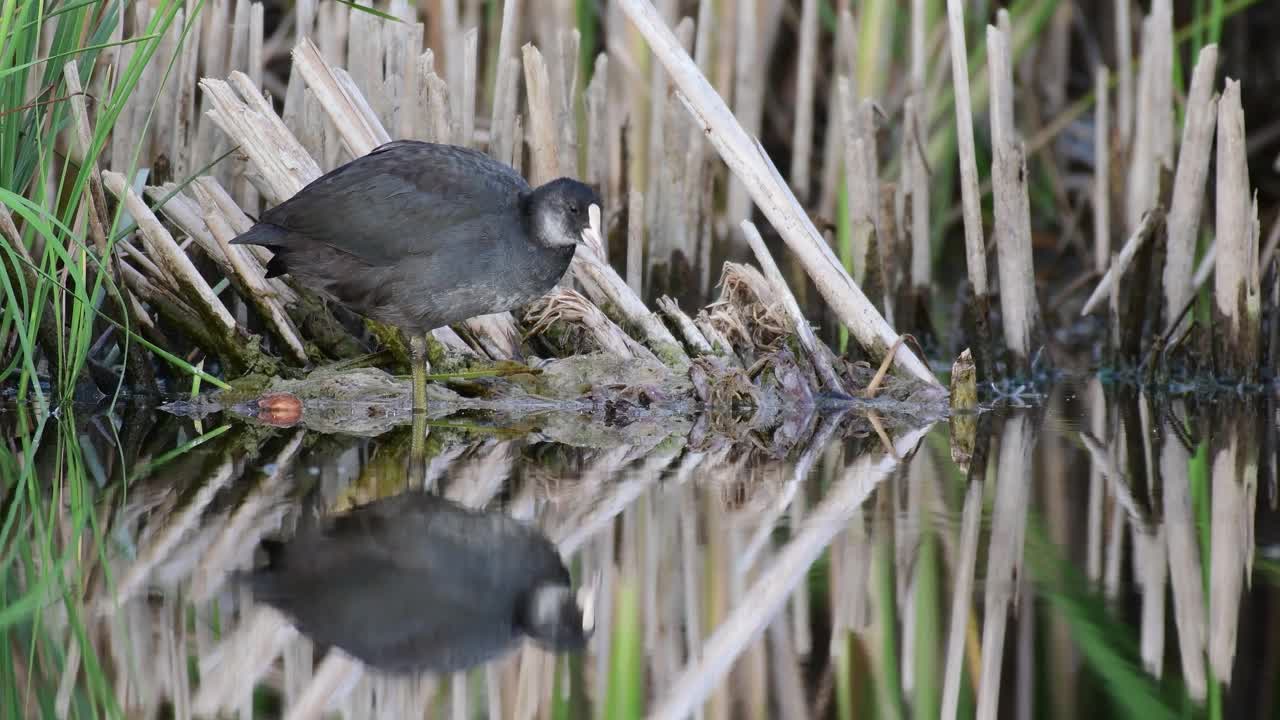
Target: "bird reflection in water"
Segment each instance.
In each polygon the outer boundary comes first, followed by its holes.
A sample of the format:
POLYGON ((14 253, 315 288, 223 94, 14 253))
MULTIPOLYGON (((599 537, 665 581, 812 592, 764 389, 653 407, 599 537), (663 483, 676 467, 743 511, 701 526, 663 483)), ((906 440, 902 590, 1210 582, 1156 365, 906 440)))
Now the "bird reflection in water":
POLYGON ((391 672, 452 672, 479 665, 510 650, 525 636, 553 652, 581 650, 594 630, 594 586, 573 592, 570 576, 553 543, 535 529, 499 512, 473 510, 425 492, 413 492, 373 502, 302 528, 289 542, 266 541, 267 565, 244 576, 255 598, 284 612, 302 632, 319 645, 337 647, 371 667, 391 672))

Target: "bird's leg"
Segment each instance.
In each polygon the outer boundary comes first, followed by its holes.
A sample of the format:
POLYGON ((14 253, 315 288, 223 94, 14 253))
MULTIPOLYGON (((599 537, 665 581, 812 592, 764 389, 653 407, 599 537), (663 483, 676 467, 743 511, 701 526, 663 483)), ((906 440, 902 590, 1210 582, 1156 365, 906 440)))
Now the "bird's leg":
POLYGON ((426 413, 427 393, 427 377, 429 370, 429 364, 427 348, 427 338, 425 334, 412 334, 409 338, 409 345, 412 370, 413 404, 413 410, 415 414, 422 414, 426 413))
POLYGON ((427 355, 427 340, 425 334, 410 334, 409 342, 412 370, 413 400, 413 417, 410 453, 409 479, 411 487, 417 487, 425 475, 426 456, 427 420, 426 410, 427 378, 429 362, 427 355))
POLYGON ((423 488, 421 484, 425 478, 428 429, 428 417, 425 412, 415 412, 412 416, 411 439, 407 486, 413 489, 425 489, 430 490, 430 488, 423 488))

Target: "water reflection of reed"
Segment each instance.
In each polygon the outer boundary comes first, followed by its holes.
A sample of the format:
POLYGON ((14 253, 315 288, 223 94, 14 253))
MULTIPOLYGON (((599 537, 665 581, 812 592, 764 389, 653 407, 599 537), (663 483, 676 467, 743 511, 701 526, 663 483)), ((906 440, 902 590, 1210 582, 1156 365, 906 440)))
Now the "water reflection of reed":
MULTIPOLYGON (((1228 415, 1195 404, 1121 393, 1104 404, 1100 385, 1082 391, 1086 412, 1073 410, 1074 389, 1055 397, 1047 430, 1039 413, 984 414, 966 473, 953 466, 943 431, 892 429, 888 447, 877 433, 850 436, 850 418, 820 417, 778 446, 720 438, 692 446, 680 435, 632 446, 574 448, 533 435, 492 435, 433 428, 424 485, 467 506, 496 508, 534 524, 556 543, 578 579, 600 575, 598 631, 581 658, 555 657, 530 645, 479 668, 445 677, 391 677, 368 669, 337 650, 319 652, 276 611, 255 603, 228 579, 251 565, 260 539, 288 535, 299 521, 405 491, 408 443, 395 434, 370 440, 248 428, 134 427, 119 421, 120 445, 108 452, 101 422, 86 430, 65 419, 42 434, 10 432, 4 471, 41 479, 46 502, 74 469, 90 479, 100 536, 78 537, 74 503, 53 504, 55 547, 87 546, 71 562, 53 563, 32 537, 10 536, 10 553, 27 547, 33 563, 12 575, 23 591, 38 592, 41 568, 57 568, 79 592, 70 606, 52 605, 40 615, 43 642, 56 644, 59 663, 21 663, 21 677, 46 679, 58 708, 69 709, 98 666, 115 701, 129 717, 264 714, 264 691, 287 717, 423 716, 543 718, 566 706, 578 717, 761 717, 847 717, 874 706, 890 716, 1044 716, 1047 702, 1063 717, 1081 712, 1099 676, 1112 706, 1126 710, 1233 699, 1228 688, 1274 677, 1276 659, 1236 643, 1249 619, 1257 486, 1274 475, 1273 442, 1258 429, 1263 411, 1228 415)), ((6 490, 5 504, 31 501, 6 490)))

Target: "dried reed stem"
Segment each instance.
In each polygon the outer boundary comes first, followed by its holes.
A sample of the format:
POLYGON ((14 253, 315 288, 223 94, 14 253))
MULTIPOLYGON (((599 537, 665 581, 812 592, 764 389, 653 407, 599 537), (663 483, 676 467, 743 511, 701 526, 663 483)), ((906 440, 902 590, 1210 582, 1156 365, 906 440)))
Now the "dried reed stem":
POLYGON ((815 70, 817 50, 818 10, 818 0, 803 0, 800 23, 796 84, 796 112, 792 143, 791 183, 796 195, 801 198, 808 198, 810 191, 810 174, 814 108, 815 70))
POLYGON ((166 277, 187 302, 195 303, 194 308, 230 346, 238 346, 240 341, 236 333, 237 326, 234 318, 173 238, 133 189, 127 186, 124 176, 107 170, 103 175, 104 186, 123 202, 136 221, 150 256, 162 266, 166 277))
POLYGON ((1108 82, 1109 70, 1103 65, 1095 69, 1095 89, 1096 107, 1094 117, 1094 175, 1092 189, 1094 246, 1094 265, 1097 272, 1104 272, 1107 266, 1111 251, 1111 171, 1110 96, 1108 82))
MULTIPOLYGON (((623 10, 643 35, 680 90, 680 97, 702 125, 712 143, 801 261, 828 302, 872 357, 882 358, 897 336, 845 271, 757 142, 753 140, 713 89, 652 7, 642 0, 619 0, 623 10)), ((897 368, 930 385, 938 385, 937 379, 925 364, 911 352, 899 352, 896 357, 897 368)))
POLYGON ((969 94, 969 56, 965 46, 963 0, 947 0, 947 15, 951 52, 951 82, 955 89, 956 121, 956 138, 960 151, 960 200, 964 210, 964 240, 965 258, 974 295, 980 297, 988 295, 987 280, 987 244, 983 237, 982 220, 982 194, 978 189, 978 163, 973 140, 973 103, 969 94))
POLYGON ((667 296, 663 296, 657 299, 658 308, 677 328, 686 345, 700 355, 713 355, 717 353, 702 332, 688 315, 682 311, 675 300, 667 296))
POLYGON ((546 63, 537 47, 527 44, 522 48, 528 108, 529 139, 533 166, 530 176, 532 185, 537 186, 561 176, 561 166, 559 142, 554 106, 554 97, 546 63))
POLYGON ((1118 283, 1136 255, 1145 243, 1149 240, 1164 221, 1164 211, 1158 207, 1145 214, 1138 226, 1117 255, 1116 262, 1109 267, 1089 297, 1081 311, 1081 316, 1089 315, 1102 301, 1110 296, 1113 284, 1118 283))
MULTIPOLYGON (((213 106, 208 116, 231 138, 240 145, 240 151, 252 158, 263 181, 259 188, 274 205, 295 194, 310 181, 321 175, 320 168, 268 105, 236 92, 244 88, 238 83, 235 91, 227 81, 205 78, 199 83, 213 106)), ((255 89, 251 94, 260 98, 255 89)), ((233 80, 241 74, 233 74, 233 80)))
POLYGON ((427 111, 428 125, 431 129, 429 137, 431 141, 444 144, 454 144, 458 129, 455 124, 455 115, 452 111, 452 105, 450 89, 446 81, 433 71, 428 71, 423 78, 427 95, 427 111))
POLYGON ((273 289, 269 285, 259 265, 245 247, 230 245, 237 234, 227 223, 209 192, 203 189, 198 180, 195 189, 204 210, 204 221, 231 268, 231 276, 237 278, 245 290, 245 294, 283 342, 292 359, 303 365, 309 363, 303 341, 273 289))
POLYGON ((304 720, 322 716, 326 707, 334 703, 347 695, 364 674, 364 665, 336 648, 330 650, 315 670, 313 678, 296 702, 283 717, 287 720, 304 720))
MULTIPOLYGON (((92 144, 92 132, 80 77, 75 61, 69 61, 62 67, 72 112, 76 144, 82 157, 82 163, 92 144)), ((84 196, 91 237, 100 255, 105 255, 107 249, 105 228, 107 208, 97 161, 90 168, 88 189, 84 196)))
POLYGON ((642 284, 644 272, 644 196, 638 191, 633 190, 629 192, 628 213, 626 269, 627 284, 636 295, 642 295, 642 284))
MULTIPOLYGON (((587 123, 587 154, 586 181, 595 186, 605 202, 616 201, 609 193, 610 171, 610 154, 609 149, 613 124, 611 108, 608 98, 609 82, 609 59, 607 54, 601 52, 596 58, 591 79, 584 94, 587 123)), ((608 248, 607 238, 602 238, 605 242, 606 256, 608 248)))
POLYGON ((1166 332, 1173 332, 1175 317, 1191 298, 1192 269, 1199 230, 1217 114, 1217 100, 1213 92, 1218 53, 1217 46, 1210 44, 1201 49, 1192 77, 1187 101, 1184 125, 1168 220, 1167 245, 1163 280, 1164 300, 1164 327, 1166 332))
POLYGON ((1034 281, 1030 216, 1025 152, 1022 144, 1016 137, 1013 114, 1013 84, 1008 35, 990 25, 987 30, 991 92, 991 110, 993 202, 996 233, 1001 307, 1006 345, 1018 370, 1026 371, 1033 347, 1040 335, 1040 316, 1034 281))
POLYGON ((1260 331, 1260 287, 1258 261, 1258 231, 1255 199, 1251 207, 1244 122, 1239 81, 1228 79, 1218 106, 1216 181, 1216 215, 1215 230, 1217 246, 1213 315, 1216 365, 1221 376, 1250 382, 1259 373, 1260 331))
POLYGON ((789 288, 784 277, 769 252, 757 228, 748 220, 743 220, 740 226, 765 276, 772 288, 774 297, 779 298, 786 313, 790 319, 796 334, 808 354, 825 386, 829 389, 843 391, 843 385, 834 370, 826 353, 826 348, 820 344, 789 288))
POLYGON ((925 0, 912 0, 910 26, 910 93, 904 111, 904 146, 906 154, 903 158, 903 171, 910 179, 908 189, 911 213, 910 218, 904 218, 911 230, 911 290, 926 297, 931 283, 932 257, 930 222, 930 169, 925 159, 926 150, 925 143, 930 135, 926 120, 930 115, 927 88, 925 37, 927 16, 925 0))
POLYGON ((590 211, 591 228, 584 234, 584 241, 575 254, 571 267, 574 276, 582 285, 588 297, 600 307, 613 310, 622 319, 639 329, 651 350, 666 365, 677 368, 686 368, 689 360, 683 348, 658 317, 647 308, 641 299, 622 279, 602 255, 599 207, 593 205, 590 211))
POLYGON ((1126 222, 1125 230, 1130 233, 1141 221, 1142 215, 1159 203, 1161 169, 1172 168, 1173 137, 1172 68, 1173 59, 1172 14, 1168 0, 1154 0, 1152 15, 1143 22, 1143 46, 1139 80, 1138 112, 1127 185, 1126 222))
MULTIPOLYGON (((326 61, 315 44, 309 38, 303 38, 295 47, 292 54, 294 64, 310 88, 328 112, 347 148, 354 157, 365 155, 377 146, 389 141, 390 137, 377 119, 371 113, 364 110, 367 105, 362 98, 358 100, 349 94, 340 70, 335 71, 326 61)), ((204 80, 201 85, 209 84, 210 80, 204 80)))
POLYGON ((924 161, 925 149, 920 141, 925 135, 926 131, 921 122, 921 117, 927 115, 919 106, 921 97, 917 95, 907 96, 904 106, 904 132, 902 169, 904 181, 900 191, 908 201, 909 217, 904 206, 903 227, 910 229, 911 260, 910 267, 910 287, 913 292, 927 292, 931 282, 932 259, 929 220, 929 183, 928 170, 924 161))
MULTIPOLYGON (((734 62, 733 115, 746 137, 754 139, 759 133, 763 75, 757 71, 759 34, 757 26, 759 0, 735 0, 737 12, 733 16, 736 27, 734 42, 734 62)), ((749 190, 746 186, 751 181, 735 173, 730 178, 726 208, 726 215, 730 221, 750 218, 751 208, 749 190)), ((660 61, 671 71, 671 63, 655 45, 654 38, 637 19, 637 15, 629 7, 640 8, 639 2, 632 5, 623 2, 622 7, 646 39, 660 61)), ((667 26, 656 12, 651 16, 655 26, 667 31, 667 26)), ((685 95, 690 95, 689 90, 682 85, 685 95)))
POLYGON ((539 333, 558 320, 562 320, 580 325, 585 328, 604 351, 621 358, 657 360, 648 350, 632 339, 593 304, 579 293, 569 288, 560 287, 536 301, 530 308, 527 320, 532 323, 531 334, 539 333))
POLYGON ((454 89, 460 92, 460 109, 459 116, 460 144, 469 147, 475 147, 475 130, 478 51, 478 29, 473 27, 466 31, 461 44, 462 58, 450 58, 450 69, 456 65, 457 60, 461 59, 462 69, 457 81, 451 84, 454 89))
POLYGON ((1132 30, 1130 2, 1114 2, 1115 14, 1116 50, 1118 63, 1117 74, 1117 122, 1121 147, 1124 152, 1130 152, 1133 132, 1134 103, 1135 99, 1133 83, 1132 54, 1132 30))
POLYGON ((490 124, 489 154, 499 160, 508 163, 518 168, 523 154, 522 143, 517 141, 517 121, 518 85, 520 73, 520 61, 513 57, 500 57, 496 80, 493 113, 490 124))

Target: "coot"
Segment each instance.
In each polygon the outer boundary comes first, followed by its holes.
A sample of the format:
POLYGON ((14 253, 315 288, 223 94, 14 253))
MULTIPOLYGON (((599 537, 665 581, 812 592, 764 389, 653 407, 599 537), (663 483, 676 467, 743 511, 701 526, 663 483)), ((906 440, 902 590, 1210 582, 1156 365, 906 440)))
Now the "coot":
POLYGON ((430 671, 444 674, 480 664, 512 648, 525 636, 555 651, 582 649, 594 629, 593 588, 573 592, 569 575, 554 545, 536 530, 500 512, 471 510, 426 492, 415 491, 371 503, 302 528, 288 543, 264 542, 269 564, 244 576, 255 598, 282 610, 302 632, 322 646, 336 646, 370 666, 392 672, 430 671))
POLYGON ((364 316, 396 326, 408 336, 413 362, 415 411, 426 409, 426 333, 475 316, 516 309, 547 293, 565 273, 588 222, 588 207, 600 201, 591 187, 570 178, 559 178, 534 189, 511 167, 469 148, 408 140, 389 142, 313 181, 294 196, 266 212, 250 230, 234 239, 233 244, 259 244, 275 252, 267 267, 267 277, 288 274, 364 316))

